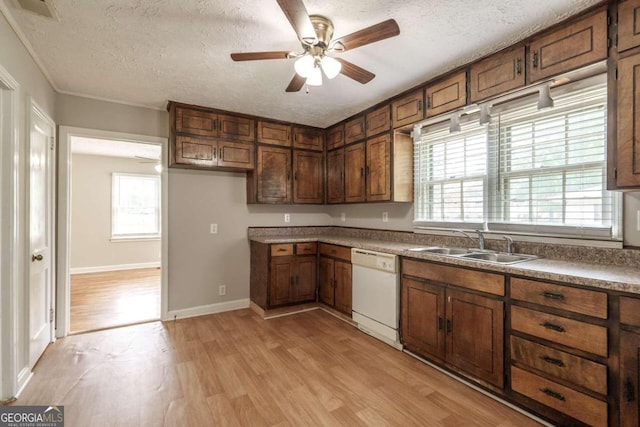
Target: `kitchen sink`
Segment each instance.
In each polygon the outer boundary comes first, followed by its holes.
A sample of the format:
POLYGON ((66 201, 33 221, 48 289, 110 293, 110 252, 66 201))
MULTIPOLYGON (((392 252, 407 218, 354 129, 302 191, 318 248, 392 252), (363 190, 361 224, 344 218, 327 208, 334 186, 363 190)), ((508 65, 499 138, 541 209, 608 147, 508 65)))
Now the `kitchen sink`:
POLYGON ((451 255, 458 255, 470 253, 470 249, 460 248, 434 247, 426 247, 424 248, 419 248, 409 249, 412 251, 420 252, 424 252, 436 254, 451 255))
POLYGON ((495 253, 474 253, 468 253, 459 256, 462 258, 466 258, 473 259, 490 262, 504 264, 510 264, 536 259, 537 257, 533 255, 517 254, 495 253))

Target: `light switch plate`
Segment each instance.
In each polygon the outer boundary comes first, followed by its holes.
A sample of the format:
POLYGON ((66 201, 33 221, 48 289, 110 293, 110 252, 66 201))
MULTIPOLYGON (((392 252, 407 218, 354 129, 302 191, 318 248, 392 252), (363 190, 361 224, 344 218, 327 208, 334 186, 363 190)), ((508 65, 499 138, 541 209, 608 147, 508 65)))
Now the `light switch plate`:
POLYGON ((218 225, 216 224, 210 224, 210 234, 217 234, 218 232, 218 225))
POLYGON ((388 222, 388 212, 383 212, 382 215, 382 221, 384 222, 388 222))
POLYGON ((291 218, 290 219, 290 215, 289 213, 285 213, 284 216, 284 221, 285 223, 289 223, 291 218))

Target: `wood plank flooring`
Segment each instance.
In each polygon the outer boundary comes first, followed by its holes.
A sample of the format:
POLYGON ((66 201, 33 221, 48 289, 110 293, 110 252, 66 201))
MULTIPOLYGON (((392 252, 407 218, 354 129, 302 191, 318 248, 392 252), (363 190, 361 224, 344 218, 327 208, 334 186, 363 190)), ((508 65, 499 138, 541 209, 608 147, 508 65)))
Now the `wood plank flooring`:
POLYGON ((71 275, 70 284, 70 329, 71 333, 96 330, 118 326, 160 319, 160 269, 156 268, 115 271, 101 273, 79 274, 71 275))
POLYGON ((415 359, 376 340, 322 310, 315 310, 265 321, 250 309, 161 323, 157 322, 70 336, 51 344, 35 368, 35 374, 15 405, 48 404, 64 405, 67 426, 449 426, 481 426, 522 427, 539 425, 530 419, 452 379, 415 359))

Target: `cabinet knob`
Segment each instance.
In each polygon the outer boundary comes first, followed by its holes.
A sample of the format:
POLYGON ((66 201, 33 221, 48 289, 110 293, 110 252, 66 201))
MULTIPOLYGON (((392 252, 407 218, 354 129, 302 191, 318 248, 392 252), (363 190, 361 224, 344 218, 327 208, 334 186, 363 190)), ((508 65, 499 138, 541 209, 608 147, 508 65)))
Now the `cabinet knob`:
POLYGON ((38 261, 42 261, 43 259, 43 255, 41 254, 32 254, 31 261, 32 259, 32 262, 38 261))

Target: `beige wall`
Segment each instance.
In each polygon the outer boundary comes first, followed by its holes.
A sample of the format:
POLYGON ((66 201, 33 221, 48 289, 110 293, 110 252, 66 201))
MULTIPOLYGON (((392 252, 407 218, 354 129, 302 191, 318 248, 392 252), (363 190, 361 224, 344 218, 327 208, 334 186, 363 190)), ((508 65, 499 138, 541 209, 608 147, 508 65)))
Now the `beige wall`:
POLYGON ((75 269, 104 269, 109 267, 116 269, 132 264, 160 263, 160 240, 142 241, 111 241, 111 218, 112 172, 148 174, 158 174, 154 169, 154 164, 144 163, 134 159, 114 157, 74 154, 72 158, 71 211, 70 267, 73 273, 75 269))

